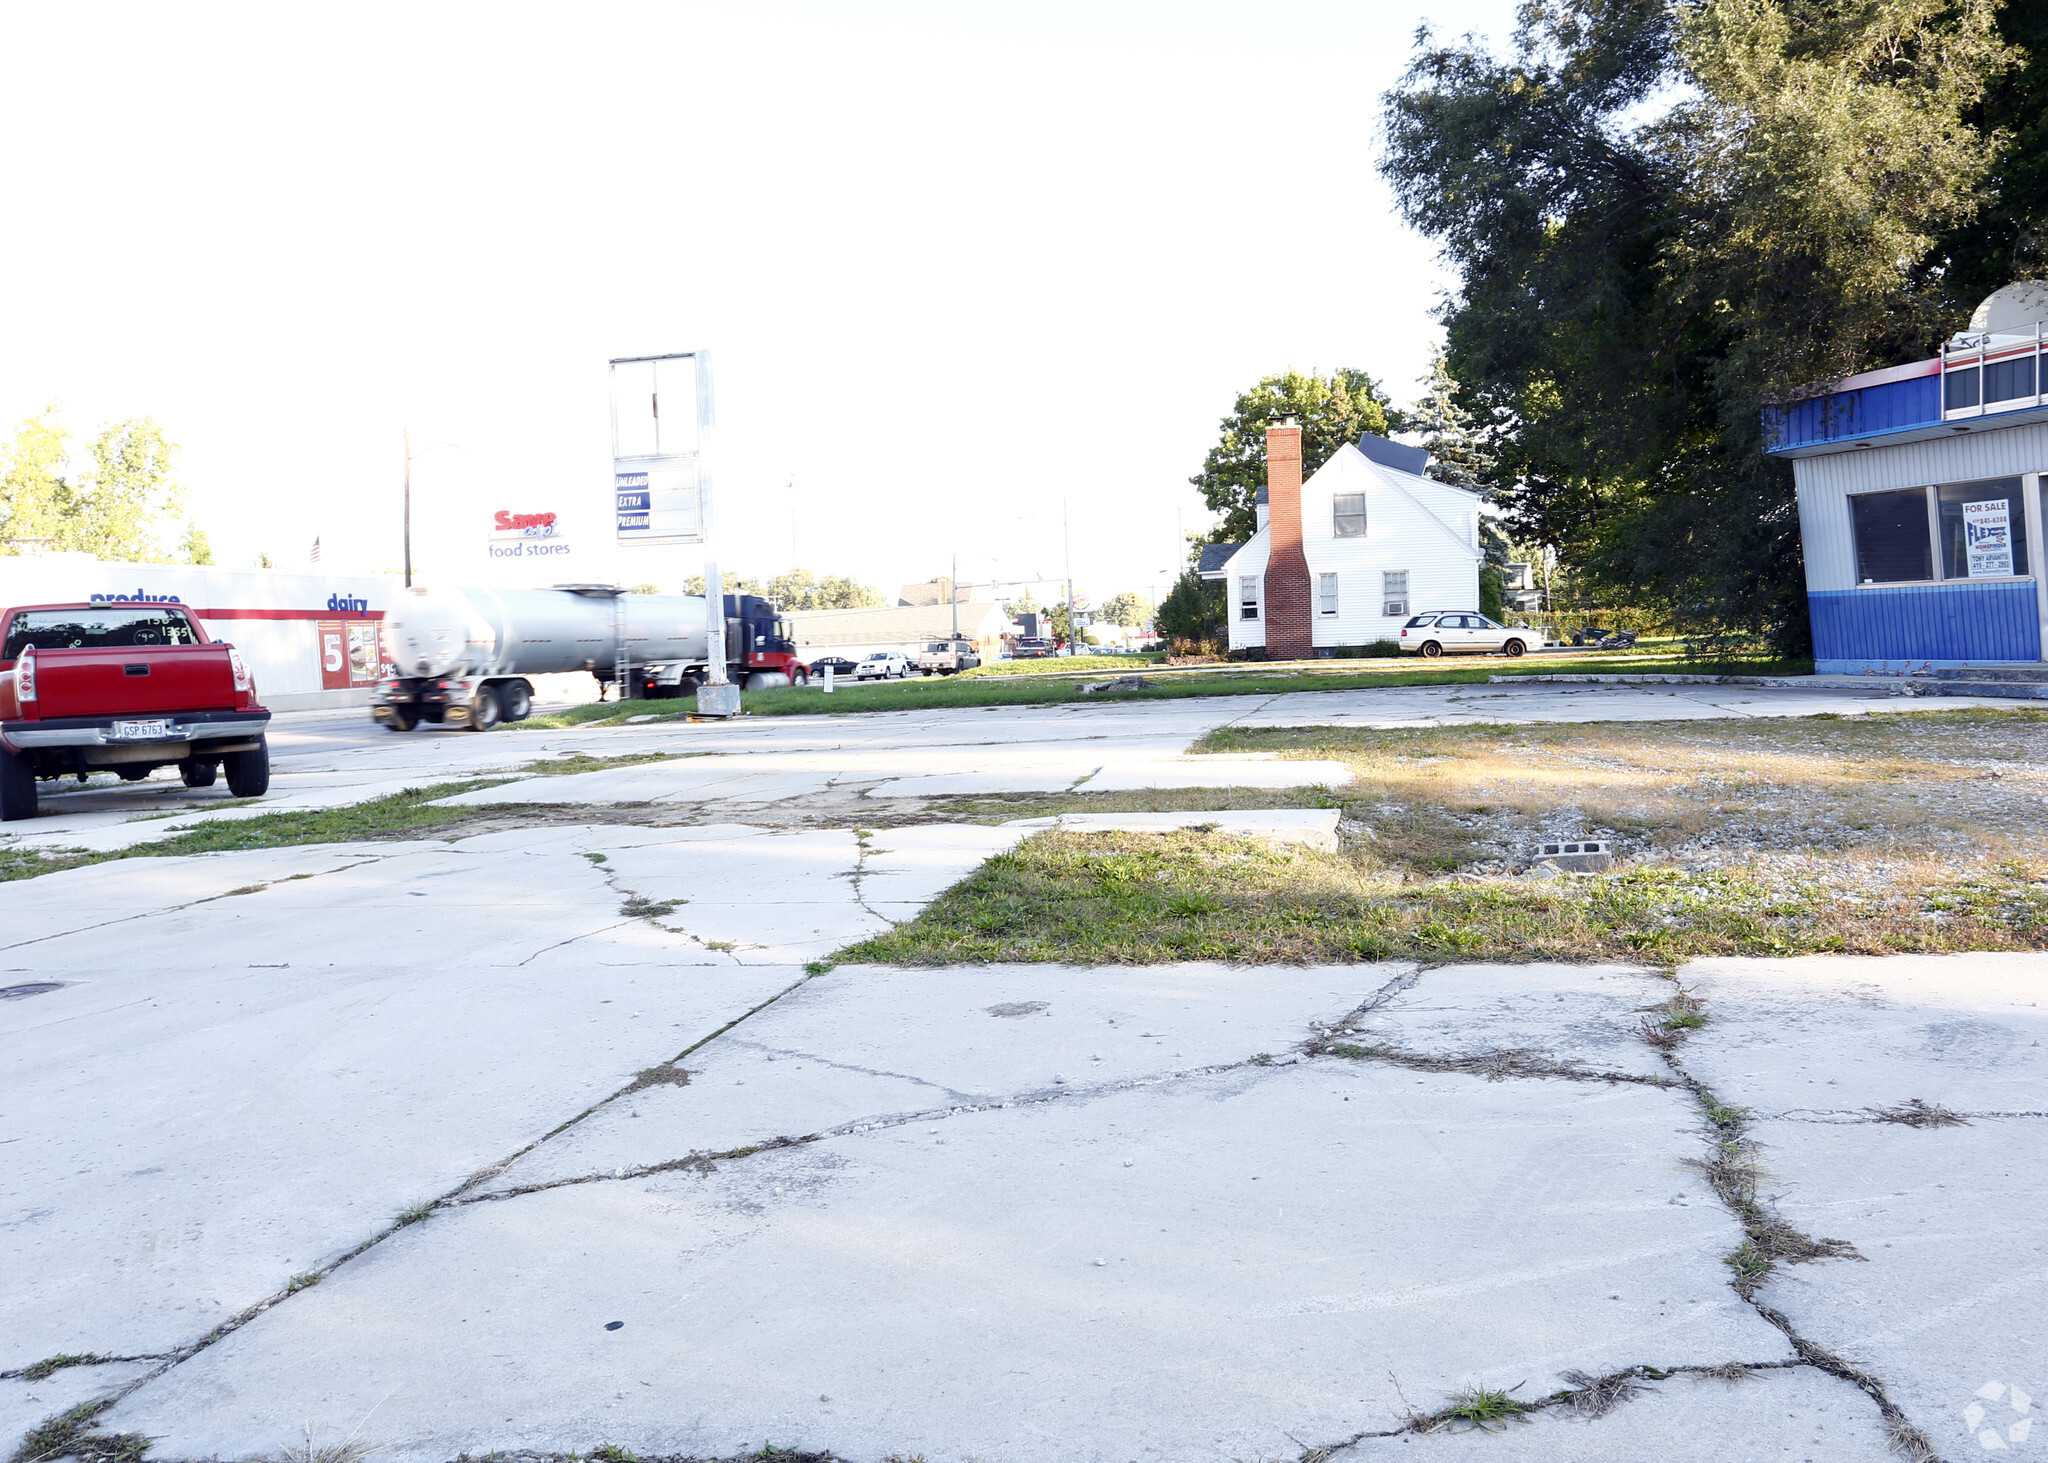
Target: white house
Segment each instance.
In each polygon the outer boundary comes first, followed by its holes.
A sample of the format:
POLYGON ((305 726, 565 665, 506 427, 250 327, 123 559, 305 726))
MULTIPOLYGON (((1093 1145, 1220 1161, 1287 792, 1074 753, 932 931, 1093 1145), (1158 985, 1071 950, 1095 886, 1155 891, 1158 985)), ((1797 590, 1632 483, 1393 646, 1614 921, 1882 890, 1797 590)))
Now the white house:
POLYGON ((1301 474, 1301 428, 1288 424, 1267 430, 1267 486, 1260 493, 1257 533, 1245 544, 1211 546, 1197 569, 1203 578, 1226 582, 1230 649, 1263 647, 1271 659, 1301 659, 1394 638, 1410 615, 1426 610, 1476 610, 1483 555, 1479 542, 1480 495, 1423 476, 1428 453, 1369 434, 1341 448, 1304 483, 1301 474))

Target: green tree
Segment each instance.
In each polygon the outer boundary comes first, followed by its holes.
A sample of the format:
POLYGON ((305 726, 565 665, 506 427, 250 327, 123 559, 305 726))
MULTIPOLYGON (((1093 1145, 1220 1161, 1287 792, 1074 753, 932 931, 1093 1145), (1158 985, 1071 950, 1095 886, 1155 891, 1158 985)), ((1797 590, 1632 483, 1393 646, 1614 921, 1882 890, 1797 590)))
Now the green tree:
POLYGON ((1218 582, 1204 581, 1191 568, 1182 574, 1157 609, 1154 626, 1161 638, 1192 641, 1223 639, 1224 586, 1218 582))
POLYGON ((188 523, 186 533, 179 549, 185 563, 197 566, 210 566, 215 563, 209 536, 196 523, 188 523))
POLYGON ((1265 481, 1265 428, 1291 418, 1303 428, 1303 473, 1314 473, 1346 442, 1355 442, 1362 433, 1384 434, 1400 422, 1386 394, 1365 372, 1345 368, 1326 376, 1290 370, 1279 376, 1270 376, 1237 397, 1232 414, 1221 421, 1218 444, 1209 450, 1201 472, 1190 479, 1210 509, 1224 515, 1205 542, 1220 543, 1248 540, 1257 530, 1257 493, 1265 481))
POLYGON ((1431 366, 1424 380, 1425 392, 1407 415, 1407 430, 1422 434, 1422 445, 1430 454, 1426 475, 1443 483, 1493 497, 1498 485, 1495 479, 1496 460, 1479 435, 1477 418, 1457 400, 1462 388, 1452 372, 1443 349, 1432 350, 1431 366))
POLYGON ((764 594, 784 610, 807 610, 886 607, 887 602, 881 592, 845 576, 827 576, 821 579, 804 569, 795 569, 770 580, 764 594))
MULTIPOLYGON (((726 595, 751 595, 766 597, 765 587, 758 580, 721 572, 721 594, 726 595)), ((706 591, 706 577, 702 572, 688 577, 683 590, 684 595, 702 597, 706 591)))
POLYGON ((1686 630, 1765 632, 1787 653, 1806 644, 1803 578, 1789 468, 1761 456, 1764 407, 1858 369, 1924 357, 1967 310, 1926 266, 1940 238, 1969 222, 1996 146, 1968 117, 2011 57, 1995 26, 1996 0, 1637 0, 1546 0, 1526 6, 1512 57, 1500 61, 1473 43, 1423 49, 1386 104, 1386 171, 1407 220, 1438 241, 1461 283, 1445 310, 1450 364, 1498 457, 1513 526, 1557 545, 1589 584, 1664 610, 1686 630))
POLYGON ((70 475, 69 434, 57 421, 51 408, 20 426, 0 468, 0 547, 0 551, 20 552, 26 540, 50 540, 59 550, 88 553, 105 560, 162 561, 170 556, 161 532, 182 515, 184 491, 171 479, 176 447, 147 416, 103 427, 90 446, 91 465, 83 474, 70 475))
POLYGON ((1921 271, 1940 274, 1942 285, 1959 305, 1971 302, 2014 280, 2048 276, 2048 5, 2008 0, 1997 17, 2001 38, 2024 53, 2024 62, 1995 79, 1967 120, 1983 133, 2003 139, 1980 191, 1983 200, 1976 216, 1951 232, 1921 271))
POLYGON ((1134 592, 1123 592, 1105 602, 1096 618, 1106 623, 1134 629, 1142 626, 1153 617, 1154 607, 1134 592))

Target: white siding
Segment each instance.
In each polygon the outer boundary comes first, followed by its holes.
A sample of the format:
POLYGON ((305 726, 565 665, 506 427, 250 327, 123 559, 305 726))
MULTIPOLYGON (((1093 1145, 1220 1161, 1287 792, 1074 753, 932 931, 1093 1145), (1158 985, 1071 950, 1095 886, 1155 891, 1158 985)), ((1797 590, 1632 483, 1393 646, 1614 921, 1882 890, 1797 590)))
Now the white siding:
POLYGON ((1246 575, 1258 576, 1262 582, 1269 551, 1269 531, 1262 527, 1230 560, 1223 581, 1226 592, 1225 611, 1228 630, 1228 648, 1232 650, 1265 644, 1264 596, 1261 594, 1261 617, 1255 621, 1244 621, 1239 618, 1239 580, 1246 575))
POLYGON ((1477 609, 1478 599, 1477 496, 1375 464, 1347 444, 1304 484, 1302 496, 1304 547, 1310 573, 1312 611, 1316 608, 1316 575, 1334 571, 1339 579, 1339 615, 1312 614, 1312 642, 1316 647, 1356 646, 1397 637, 1406 616, 1382 616, 1382 572, 1408 572, 1410 615, 1428 609, 1477 609), (1363 491, 1367 499, 1367 531, 1363 537, 1337 538, 1334 532, 1334 494, 1363 491))

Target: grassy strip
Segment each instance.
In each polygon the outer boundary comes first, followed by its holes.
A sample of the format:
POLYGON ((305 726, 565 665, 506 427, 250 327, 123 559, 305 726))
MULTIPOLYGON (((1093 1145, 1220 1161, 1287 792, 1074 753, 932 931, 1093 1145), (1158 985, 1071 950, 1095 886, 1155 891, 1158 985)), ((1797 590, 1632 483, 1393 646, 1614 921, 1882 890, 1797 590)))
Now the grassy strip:
POLYGON ((1126 655, 1083 655, 1072 657, 1050 657, 1034 659, 1016 659, 988 662, 959 674, 962 679, 1026 676, 1099 671, 1131 672, 1165 664, 1164 654, 1130 654, 1126 655))
POLYGON ((1741 868, 1693 872, 1658 866, 1550 882, 1509 879, 1411 882, 1361 868, 1345 855, 1272 847, 1251 840, 1193 831, 1174 834, 1049 832, 991 860, 914 920, 838 953, 838 961, 925 965, 1007 962, 1151 964, 1185 959, 1275 964, 1397 959, 1589 962, 1615 958, 1672 962, 1705 956, 1928 952, 2048 948, 2048 894, 2022 866, 1883 903, 1848 904, 1820 885, 1789 886, 1741 868))
MULTIPOLYGON (((1812 663, 1762 660, 1689 661, 1675 654, 1663 656, 1624 655, 1563 661, 1477 657, 1450 662, 1333 661, 1268 669, 1253 664, 1168 670, 1135 657, 1009 662, 1033 670, 925 678, 897 683, 838 683, 828 699, 819 685, 742 692, 742 710, 754 715, 845 714, 1002 706, 1135 701, 1407 686, 1479 684, 1493 675, 1672 673, 1716 675, 1795 675, 1811 673, 1812 663), (1098 659, 1104 662, 1100 669, 1148 675, 1148 684, 1137 690, 1083 695, 1078 684, 1098 659)), ((548 730, 580 725, 621 723, 631 717, 673 721, 695 714, 692 698, 597 703, 516 723, 510 730, 548 730)))

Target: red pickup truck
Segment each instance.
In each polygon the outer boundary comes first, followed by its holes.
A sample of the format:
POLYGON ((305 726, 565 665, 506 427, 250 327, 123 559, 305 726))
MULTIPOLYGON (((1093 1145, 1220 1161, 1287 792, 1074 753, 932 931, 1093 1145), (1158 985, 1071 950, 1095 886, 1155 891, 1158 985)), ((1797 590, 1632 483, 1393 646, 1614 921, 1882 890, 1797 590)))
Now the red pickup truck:
POLYGON ((31 818, 37 809, 37 781, 73 776, 82 782, 94 771, 112 771, 125 781, 140 781, 158 767, 176 766, 188 787, 209 787, 224 770, 230 792, 239 797, 261 796, 269 786, 266 728, 271 714, 261 706, 247 664, 232 645, 213 641, 183 605, 168 603, 97 603, 19 607, 0 611, 0 822, 31 818))

